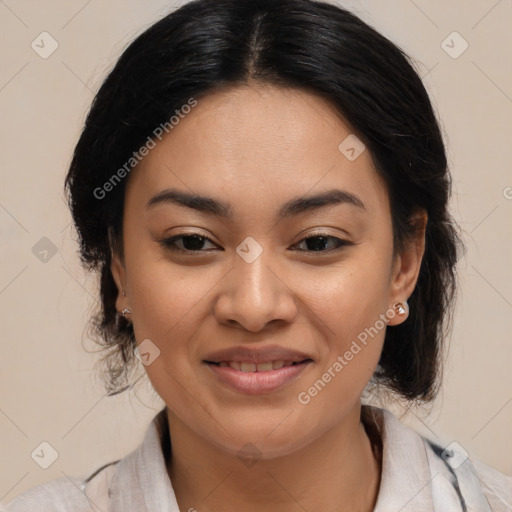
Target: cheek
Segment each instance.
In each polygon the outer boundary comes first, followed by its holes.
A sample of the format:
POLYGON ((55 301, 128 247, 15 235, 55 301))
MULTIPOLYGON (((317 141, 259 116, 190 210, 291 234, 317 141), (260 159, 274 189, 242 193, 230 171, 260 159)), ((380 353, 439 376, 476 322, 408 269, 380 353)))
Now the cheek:
POLYGON ((149 263, 134 266, 130 274, 130 286, 132 297, 134 333, 138 344, 146 340, 151 340, 150 347, 157 355, 151 363, 145 366, 145 370, 154 389, 172 410, 191 419, 204 416, 204 407, 195 408, 201 395, 195 388, 200 385, 192 362, 198 359, 201 326, 209 311, 206 298, 216 281, 196 267, 181 269, 175 265, 170 265, 168 261, 156 259, 149 263))
POLYGON ((311 300, 310 303, 315 304, 315 311, 325 322, 329 328, 329 337, 332 341, 331 346, 337 350, 341 350, 362 332, 371 327, 388 308, 390 259, 379 256, 376 250, 361 250, 357 257, 352 258, 338 267, 329 270, 322 278, 309 280, 308 287, 311 300))
POLYGON ((126 266, 130 292, 130 303, 132 307, 132 317, 137 341, 146 338, 154 339, 155 343, 165 346, 170 339, 176 339, 175 331, 180 330, 196 310, 202 307, 201 300, 212 286, 210 273, 204 271, 205 267, 181 265, 173 262, 159 243, 151 239, 146 229, 133 219, 127 219, 126 246, 126 266))
POLYGON ((188 264, 184 256, 178 264, 158 243, 150 239, 148 234, 140 224, 133 217, 126 220, 125 251, 125 258, 134 332, 138 345, 146 339, 156 346, 154 350, 159 356, 149 365, 144 367, 157 392, 165 389, 167 393, 180 392, 178 384, 194 377, 193 362, 197 361, 200 350, 200 332, 206 322, 211 320, 211 293, 219 284, 223 270, 218 266, 188 264))
POLYGON ((310 377, 304 380, 295 398, 296 402, 297 417, 301 419, 300 428, 305 432, 325 431, 337 424, 356 405, 373 374, 381 355, 386 329, 386 324, 382 317, 387 311, 386 293, 387 289, 386 284, 378 270, 362 265, 359 269, 340 275, 338 284, 323 287, 324 300, 317 310, 328 327, 324 328, 326 339, 320 360, 310 377))
POLYGON ((309 305, 314 304, 314 312, 322 322, 326 341, 323 346, 320 364, 315 376, 328 383, 329 393, 323 393, 325 400, 334 399, 341 394, 345 396, 356 396, 363 390, 374 371, 381 354, 386 328, 386 313, 389 307, 388 301, 389 289, 388 277, 390 260, 380 257, 372 251, 368 251, 368 255, 355 258, 322 279, 316 279, 313 286, 309 287, 309 305))

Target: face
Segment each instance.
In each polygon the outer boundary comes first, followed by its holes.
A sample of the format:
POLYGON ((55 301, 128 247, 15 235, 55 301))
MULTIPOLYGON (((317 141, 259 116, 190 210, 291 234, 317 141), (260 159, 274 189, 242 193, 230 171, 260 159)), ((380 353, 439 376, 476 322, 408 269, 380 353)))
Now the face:
POLYGON ((391 214, 386 186, 374 168, 370 152, 359 147, 350 127, 326 100, 302 90, 253 85, 228 89, 205 96, 141 162, 127 180, 123 226, 124 258, 115 257, 112 269, 119 291, 117 309, 130 308, 134 330, 150 381, 169 408, 174 419, 202 439, 234 454, 249 442, 258 447, 264 457, 271 458, 301 449, 344 421, 359 405, 360 395, 376 368, 382 349, 386 325, 395 325, 405 320, 390 309, 396 301, 404 302, 414 289, 423 251, 423 234, 402 253, 394 256, 391 214))

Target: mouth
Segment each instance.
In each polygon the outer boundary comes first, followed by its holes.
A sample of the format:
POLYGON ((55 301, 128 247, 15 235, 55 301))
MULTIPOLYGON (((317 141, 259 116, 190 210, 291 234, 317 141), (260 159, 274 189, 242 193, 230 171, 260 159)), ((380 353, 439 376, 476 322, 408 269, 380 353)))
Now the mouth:
POLYGON ((258 372, 266 372, 278 370, 284 367, 289 367, 299 365, 303 363, 312 362, 312 359, 307 358, 301 361, 270 360, 266 362, 256 363, 249 361, 222 361, 218 362, 210 361, 204 361, 205 363, 224 368, 230 368, 234 370, 247 373, 258 372))
POLYGON ((308 366, 314 363, 314 359, 307 354, 277 346, 270 346, 258 348, 242 346, 216 352, 207 356, 202 362, 210 369, 216 383, 233 390, 238 393, 253 395, 271 393, 281 389, 300 378, 308 366))

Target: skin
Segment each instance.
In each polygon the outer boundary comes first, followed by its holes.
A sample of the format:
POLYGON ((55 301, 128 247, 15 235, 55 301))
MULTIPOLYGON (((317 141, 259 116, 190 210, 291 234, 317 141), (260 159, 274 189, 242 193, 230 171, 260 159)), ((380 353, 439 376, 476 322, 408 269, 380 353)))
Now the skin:
MULTIPOLYGON (((417 235, 399 255, 393 252, 391 215, 387 191, 367 149, 355 161, 349 161, 337 147, 353 130, 325 99, 305 91, 252 83, 209 93, 137 167, 127 181, 123 227, 124 257, 114 254, 112 271, 119 290, 116 309, 130 308, 137 344, 148 338, 161 352, 145 369, 152 384, 167 405, 173 451, 168 471, 181 510, 216 511, 374 510, 380 479, 381 461, 372 451, 370 441, 360 417, 362 392, 373 374, 383 349, 384 328, 305 406, 297 400, 299 393, 306 391, 350 348, 352 341, 397 302, 405 302, 414 290, 424 250, 425 213, 417 217, 417 235), (301 350, 313 359, 297 380, 270 394, 246 395, 225 387, 202 361, 212 351, 240 345, 259 347, 271 344, 301 350), (291 198, 339 188, 359 197, 365 208, 346 203, 308 211, 282 220, 275 218, 280 207, 291 198), (230 220, 167 202, 145 207, 152 197, 170 187, 228 202, 234 214, 230 220), (203 254, 183 254, 161 244, 162 239, 191 232, 209 238, 198 245, 203 254), (262 248, 261 256, 249 264, 235 250, 250 235, 262 248), (320 250, 303 238, 318 232, 352 243, 337 250, 336 239, 328 239, 320 250), (236 456, 248 442, 260 450, 255 464, 249 467, 236 456)), ((387 325, 402 323, 408 315, 394 316, 387 325)), ((179 248, 191 248, 180 238, 176 243, 179 248)))

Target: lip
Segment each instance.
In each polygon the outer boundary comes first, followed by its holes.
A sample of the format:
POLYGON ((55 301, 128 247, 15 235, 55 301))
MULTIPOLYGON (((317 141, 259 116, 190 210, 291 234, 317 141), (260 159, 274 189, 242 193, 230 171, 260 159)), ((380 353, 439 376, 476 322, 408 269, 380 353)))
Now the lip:
POLYGON ((238 346, 213 352, 204 357, 203 361, 208 362, 219 363, 223 361, 251 362, 256 364, 274 360, 278 360, 291 361, 297 363, 309 359, 314 360, 309 354, 299 351, 291 349, 287 349, 281 346, 275 345, 269 345, 262 347, 258 347, 238 346))
POLYGON ((308 365, 312 363, 310 359, 291 366, 283 367, 279 369, 266 371, 248 372, 239 371, 229 367, 222 367, 206 363, 208 367, 212 372, 221 382, 237 392, 252 395, 270 393, 278 390, 298 379, 308 365))
POLYGON ((283 347, 273 345, 259 348, 240 346, 217 351, 208 355, 203 362, 220 382, 236 392, 251 395, 264 394, 277 391, 297 380, 313 360, 308 354, 299 351, 287 349, 283 347), (263 363, 270 361, 285 361, 295 363, 292 365, 270 370, 245 372, 228 366, 218 366, 222 362, 248 362, 256 364, 263 363))

